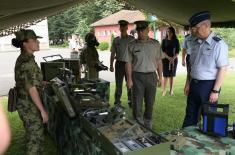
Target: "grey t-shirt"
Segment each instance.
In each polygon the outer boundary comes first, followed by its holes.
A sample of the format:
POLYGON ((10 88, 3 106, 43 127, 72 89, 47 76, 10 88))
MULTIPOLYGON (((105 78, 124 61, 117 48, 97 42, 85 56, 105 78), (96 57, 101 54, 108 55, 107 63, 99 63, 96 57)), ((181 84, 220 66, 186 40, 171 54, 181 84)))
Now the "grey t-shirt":
POLYGON ((134 37, 129 35, 128 36, 123 38, 119 37, 116 37, 113 41, 111 48, 111 52, 116 54, 116 60, 120 61, 124 61, 125 57, 124 59, 124 54, 127 47, 127 45, 129 42, 134 40, 134 37))
POLYGON ((145 73, 151 72, 155 72, 157 69, 157 65, 162 58, 164 58, 164 56, 161 50, 161 47, 158 41, 154 40, 149 38, 147 41, 135 40, 129 43, 126 50, 125 55, 125 62, 127 62, 132 63, 133 67, 133 71, 145 73))

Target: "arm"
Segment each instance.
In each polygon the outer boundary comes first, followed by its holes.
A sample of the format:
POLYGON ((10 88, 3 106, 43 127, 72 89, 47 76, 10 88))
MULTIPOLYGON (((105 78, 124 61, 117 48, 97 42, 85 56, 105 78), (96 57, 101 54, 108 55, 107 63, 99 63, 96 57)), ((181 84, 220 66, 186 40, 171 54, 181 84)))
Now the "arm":
POLYGON ((186 62, 185 63, 186 55, 186 49, 183 49, 182 52, 182 65, 185 66, 186 62))
POLYGON ((6 116, 2 108, 1 103, 0 105, 0 133, 1 137, 0 144, 0 155, 4 154, 4 153, 8 147, 10 143, 11 138, 11 134, 9 124, 7 120, 6 116))
POLYGON ((115 56, 115 53, 113 52, 111 52, 110 61, 110 71, 113 72, 114 70, 113 64, 115 56))
POLYGON ((162 84, 162 74, 163 70, 162 61, 160 60, 157 67, 158 79, 159 79, 158 82, 159 82, 158 85, 159 88, 162 84))
POLYGON ((133 85, 132 76, 132 64, 128 62, 125 64, 125 68, 127 76, 127 85, 128 89, 131 89, 133 85))
POLYGON ((185 96, 188 96, 189 90, 189 86, 191 78, 191 74, 190 76, 191 70, 191 66, 189 63, 187 74, 186 82, 185 83, 184 92, 185 96))
POLYGON ((43 123, 47 123, 48 121, 48 115, 45 109, 39 96, 39 94, 35 86, 30 88, 29 87, 29 92, 30 96, 34 103, 37 107, 41 113, 42 119, 43 119, 43 123))
POLYGON ((115 55, 116 52, 115 47, 115 41, 114 39, 111 47, 111 51, 110 62, 110 71, 113 72, 114 70, 113 64, 115 57, 116 53, 115 55))
MULTIPOLYGON (((219 91, 222 85, 222 81, 223 82, 227 67, 225 66, 220 68, 219 69, 217 75, 217 77, 214 85, 213 90, 215 90, 219 91)), ((215 93, 211 92, 209 101, 211 102, 209 103, 215 103, 218 99, 219 93, 215 93)))

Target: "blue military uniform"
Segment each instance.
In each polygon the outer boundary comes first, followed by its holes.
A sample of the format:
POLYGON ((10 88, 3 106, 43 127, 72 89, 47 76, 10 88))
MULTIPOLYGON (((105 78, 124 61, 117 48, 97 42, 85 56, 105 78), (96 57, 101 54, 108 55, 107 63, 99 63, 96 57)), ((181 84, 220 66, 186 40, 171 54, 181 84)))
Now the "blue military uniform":
MULTIPOLYGON (((196 39, 193 41, 192 46, 190 58, 191 72, 190 71, 191 79, 189 88, 189 92, 187 100, 186 115, 184 120, 183 127, 186 127, 192 125, 196 125, 198 121, 199 111, 201 105, 207 103, 208 103, 211 91, 212 91, 217 77, 218 70, 220 67, 229 66, 228 55, 228 47, 226 43, 212 32, 211 32, 209 36, 205 39, 207 40, 196 39)), ((189 22, 194 26, 198 23, 209 18, 202 17, 203 15, 195 17, 197 22, 193 21, 189 22), (198 18, 202 18, 202 20, 198 20, 198 18)), ((204 15, 208 17, 208 14, 204 14, 204 15)))
POLYGON ((191 34, 189 34, 185 36, 182 46, 183 49, 186 49, 187 56, 186 57, 186 62, 188 68, 189 64, 189 63, 191 51, 192 44, 195 39, 195 37, 191 34))

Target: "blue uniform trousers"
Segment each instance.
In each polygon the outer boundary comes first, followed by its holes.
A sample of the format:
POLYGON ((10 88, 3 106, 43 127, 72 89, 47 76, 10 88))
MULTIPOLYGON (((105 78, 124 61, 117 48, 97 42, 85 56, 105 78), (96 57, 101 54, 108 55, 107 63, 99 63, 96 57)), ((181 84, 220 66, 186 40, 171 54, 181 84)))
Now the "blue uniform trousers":
POLYGON ((214 86, 215 80, 198 80, 192 79, 190 83, 189 94, 188 93, 186 112, 185 118, 183 124, 182 128, 183 127, 188 127, 186 126, 196 125, 198 121, 199 111, 200 107, 204 104, 209 102, 210 93, 214 86))

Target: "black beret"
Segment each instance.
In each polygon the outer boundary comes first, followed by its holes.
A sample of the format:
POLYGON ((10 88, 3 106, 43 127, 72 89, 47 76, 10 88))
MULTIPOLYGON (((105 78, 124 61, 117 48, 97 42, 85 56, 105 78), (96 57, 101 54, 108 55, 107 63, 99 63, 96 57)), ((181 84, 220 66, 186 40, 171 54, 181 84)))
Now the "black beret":
POLYGON ((204 12, 200 12, 195 14, 189 19, 190 27, 194 27, 195 26, 199 23, 205 20, 211 19, 210 18, 210 12, 208 11, 202 11, 204 12))
POLYGON ((120 20, 118 21, 119 25, 125 26, 129 24, 129 22, 125 20, 120 20))
POLYGON ((139 21, 135 21, 134 24, 136 24, 136 29, 137 31, 143 29, 147 28, 150 22, 149 21, 141 20, 139 21))

